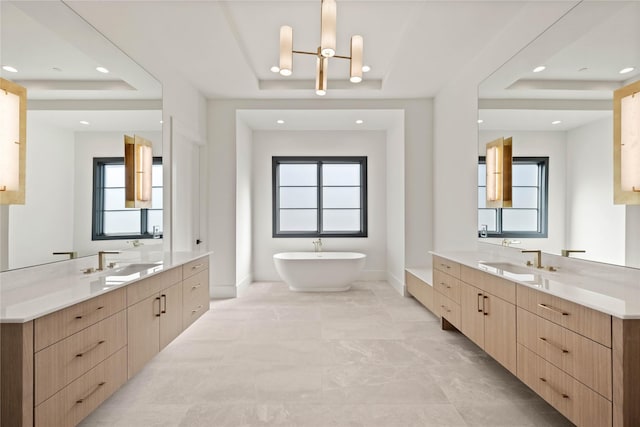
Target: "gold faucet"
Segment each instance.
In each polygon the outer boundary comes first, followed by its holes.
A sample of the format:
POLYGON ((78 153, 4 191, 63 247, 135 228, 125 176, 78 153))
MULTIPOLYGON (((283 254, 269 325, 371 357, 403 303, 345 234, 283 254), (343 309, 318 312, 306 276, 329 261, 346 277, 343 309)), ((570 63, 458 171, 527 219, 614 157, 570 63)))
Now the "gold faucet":
POLYGON ((562 249, 561 251, 561 255, 564 257, 569 257, 571 253, 584 253, 587 251, 583 250, 576 250, 562 249))
POLYGON ((97 271, 102 271, 104 268, 105 255, 108 254, 117 254, 122 253, 119 251, 99 251, 98 256, 98 267, 97 271))
MULTIPOLYGON (((535 267, 540 269, 544 267, 542 266, 541 261, 541 250, 521 250, 522 253, 534 253, 535 255, 535 267)), ((529 261, 527 261, 527 265, 534 265, 529 261)))
POLYGON ((65 255, 69 256, 69 259, 76 259, 77 257, 77 252, 75 251, 63 251, 61 252, 54 252, 51 254, 56 255, 65 255))

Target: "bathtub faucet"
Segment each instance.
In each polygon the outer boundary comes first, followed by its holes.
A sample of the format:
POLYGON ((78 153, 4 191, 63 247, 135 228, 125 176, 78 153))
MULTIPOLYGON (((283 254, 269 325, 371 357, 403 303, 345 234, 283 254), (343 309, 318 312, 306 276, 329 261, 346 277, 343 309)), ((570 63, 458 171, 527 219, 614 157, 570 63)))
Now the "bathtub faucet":
POLYGON ((314 241, 312 242, 314 246, 314 252, 322 252, 322 242, 320 237, 317 241, 314 241))

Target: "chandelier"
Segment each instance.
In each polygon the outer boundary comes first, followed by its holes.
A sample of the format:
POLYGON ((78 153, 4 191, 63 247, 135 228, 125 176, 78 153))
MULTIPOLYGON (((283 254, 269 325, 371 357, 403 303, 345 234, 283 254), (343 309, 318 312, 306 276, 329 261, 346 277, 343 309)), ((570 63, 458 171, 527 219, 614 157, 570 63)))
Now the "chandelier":
POLYGON ((351 36, 351 45, 350 56, 344 56, 336 55, 336 22, 337 8, 335 0, 321 0, 321 30, 320 45, 315 52, 293 50, 293 28, 285 25, 280 28, 280 54, 278 71, 283 76, 292 76, 293 54, 316 55, 316 82, 315 89, 317 95, 322 96, 326 95, 328 64, 329 58, 350 59, 350 81, 354 83, 362 82, 363 52, 363 37, 359 35, 351 36))

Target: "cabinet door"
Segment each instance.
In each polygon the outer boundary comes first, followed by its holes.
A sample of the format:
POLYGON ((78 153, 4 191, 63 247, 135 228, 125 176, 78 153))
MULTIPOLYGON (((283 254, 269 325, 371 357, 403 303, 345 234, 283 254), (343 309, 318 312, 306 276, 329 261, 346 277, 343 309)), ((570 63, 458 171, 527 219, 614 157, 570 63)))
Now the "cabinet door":
POLYGON ((162 291, 160 295, 161 301, 160 334, 160 350, 166 346, 182 332, 183 299, 182 288, 182 282, 180 282, 162 291))
POLYGON ((460 281, 461 309, 461 332, 482 348, 484 347, 485 335, 483 305, 483 293, 477 288, 460 281))
POLYGON ((484 311, 486 315, 484 317, 485 336, 484 343, 484 350, 496 360, 513 373, 516 374, 516 355, 517 351, 516 338, 516 309, 515 305, 507 302, 495 296, 486 294, 484 311))
POLYGON ((127 328, 128 334, 128 378, 132 377, 154 356, 159 352, 159 334, 161 299, 159 293, 141 301, 127 308, 128 324, 127 328))

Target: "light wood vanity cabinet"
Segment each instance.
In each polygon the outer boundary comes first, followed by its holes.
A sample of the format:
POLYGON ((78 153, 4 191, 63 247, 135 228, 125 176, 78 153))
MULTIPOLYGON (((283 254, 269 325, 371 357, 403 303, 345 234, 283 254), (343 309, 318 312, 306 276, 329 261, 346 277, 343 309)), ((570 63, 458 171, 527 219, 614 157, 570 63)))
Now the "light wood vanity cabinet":
POLYGON ((514 283, 495 277, 483 272, 477 271, 461 265, 461 322, 460 331, 482 348, 497 361, 510 371, 515 374, 517 369, 515 287, 514 283), (486 289, 510 299, 510 301, 498 297, 486 289))
POLYGON ((443 319, 442 325, 443 329, 449 329, 451 325, 459 330, 461 321, 460 296, 460 283, 459 279, 460 273, 460 264, 435 256, 433 262, 433 286, 434 314, 443 319))
POLYGON ((431 312, 434 312, 434 293, 432 285, 427 283, 408 271, 405 271, 405 279, 407 287, 407 291, 431 312))

